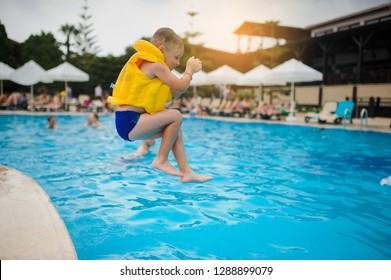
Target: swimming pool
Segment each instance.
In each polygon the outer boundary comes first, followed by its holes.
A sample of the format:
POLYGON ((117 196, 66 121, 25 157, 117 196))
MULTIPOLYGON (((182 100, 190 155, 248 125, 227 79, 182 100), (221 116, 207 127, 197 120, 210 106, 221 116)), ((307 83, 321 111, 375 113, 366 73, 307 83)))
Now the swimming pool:
POLYGON ((212 181, 202 184, 197 183, 183 184, 175 177, 164 174, 150 167, 160 141, 145 158, 120 159, 136 149, 139 143, 126 143, 115 134, 113 115, 100 116, 104 127, 100 129, 84 126, 87 116, 56 116, 58 128, 53 131, 45 128, 47 116, 0 115, 0 163, 17 169, 32 177, 45 189, 66 224, 80 259, 322 259, 391 259, 391 186, 380 185, 380 180, 391 175, 391 134, 337 129, 328 129, 261 123, 238 123, 199 119, 185 119, 183 125, 184 137, 190 164, 196 172, 214 177, 212 181))

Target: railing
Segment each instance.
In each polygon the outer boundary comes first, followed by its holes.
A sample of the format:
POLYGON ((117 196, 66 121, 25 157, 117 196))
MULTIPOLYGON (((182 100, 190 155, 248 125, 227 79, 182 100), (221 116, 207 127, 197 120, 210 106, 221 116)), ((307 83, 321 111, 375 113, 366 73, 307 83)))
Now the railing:
POLYGON ((363 127, 363 120, 365 114, 365 125, 367 128, 368 124, 368 112, 366 108, 363 108, 360 113, 360 128, 362 131, 363 127))
POLYGON ((343 121, 344 130, 346 127, 346 120, 351 119, 346 116, 349 116, 351 114, 348 108, 346 108, 344 112, 343 121))
POLYGON ((359 117, 359 114, 363 108, 367 109, 368 117, 383 117, 390 118, 391 116, 391 98, 359 98, 361 99, 356 102, 356 108, 354 116, 357 118, 359 117))

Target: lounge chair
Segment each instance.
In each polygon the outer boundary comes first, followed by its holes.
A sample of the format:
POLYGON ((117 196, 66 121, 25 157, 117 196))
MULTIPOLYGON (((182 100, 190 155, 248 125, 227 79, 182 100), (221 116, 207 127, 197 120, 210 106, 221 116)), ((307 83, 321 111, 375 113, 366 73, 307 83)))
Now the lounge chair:
POLYGON ((339 102, 331 100, 325 102, 321 111, 319 114, 310 113, 305 116, 305 122, 308 123, 313 119, 319 121, 320 115, 327 115, 335 113, 338 103, 339 102))
POLYGON ((86 95, 82 94, 78 96, 78 101, 80 108, 81 111, 88 111, 91 101, 88 95, 86 95))
POLYGON ((103 112, 103 105, 102 101, 98 99, 95 99, 91 101, 90 108, 93 110, 91 111, 98 112, 103 112))
POLYGON ((220 111, 219 109, 221 102, 222 102, 220 98, 215 97, 215 99, 214 97, 208 107, 209 108, 208 112, 210 112, 210 115, 218 115, 220 111))
POLYGON ((335 113, 327 114, 320 114, 319 119, 319 123, 325 123, 330 122, 336 124, 340 124, 344 118, 351 122, 352 115, 355 104, 351 101, 347 100, 348 101, 343 101, 338 103, 335 113))

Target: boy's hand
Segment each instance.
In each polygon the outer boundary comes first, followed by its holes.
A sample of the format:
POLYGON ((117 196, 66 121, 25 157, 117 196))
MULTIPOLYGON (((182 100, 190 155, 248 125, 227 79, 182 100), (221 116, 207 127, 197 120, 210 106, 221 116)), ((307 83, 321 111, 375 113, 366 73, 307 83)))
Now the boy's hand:
POLYGON ((202 64, 201 60, 193 56, 189 58, 186 64, 186 71, 188 71, 192 74, 199 72, 201 69, 202 71, 202 64))

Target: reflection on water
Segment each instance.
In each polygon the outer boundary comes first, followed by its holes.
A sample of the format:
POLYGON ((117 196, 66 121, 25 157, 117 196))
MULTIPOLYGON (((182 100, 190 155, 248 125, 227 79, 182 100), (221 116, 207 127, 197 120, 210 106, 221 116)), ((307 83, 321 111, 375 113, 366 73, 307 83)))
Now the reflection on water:
POLYGON ((84 127, 85 117, 57 116, 58 129, 54 131, 44 129, 46 117, 0 116, 0 163, 16 168, 31 176, 46 190, 65 221, 80 259, 391 259, 391 221, 391 187, 379 185, 380 180, 390 175, 391 158, 390 135, 386 134, 265 124, 232 123, 208 120, 186 119, 183 125, 185 143, 189 161, 196 172, 214 176, 213 180, 204 184, 181 184, 177 177, 167 175, 149 167, 159 146, 159 141, 144 158, 128 156, 137 148, 138 143, 125 142, 117 136, 113 126, 113 116, 102 116, 103 129, 84 127))

